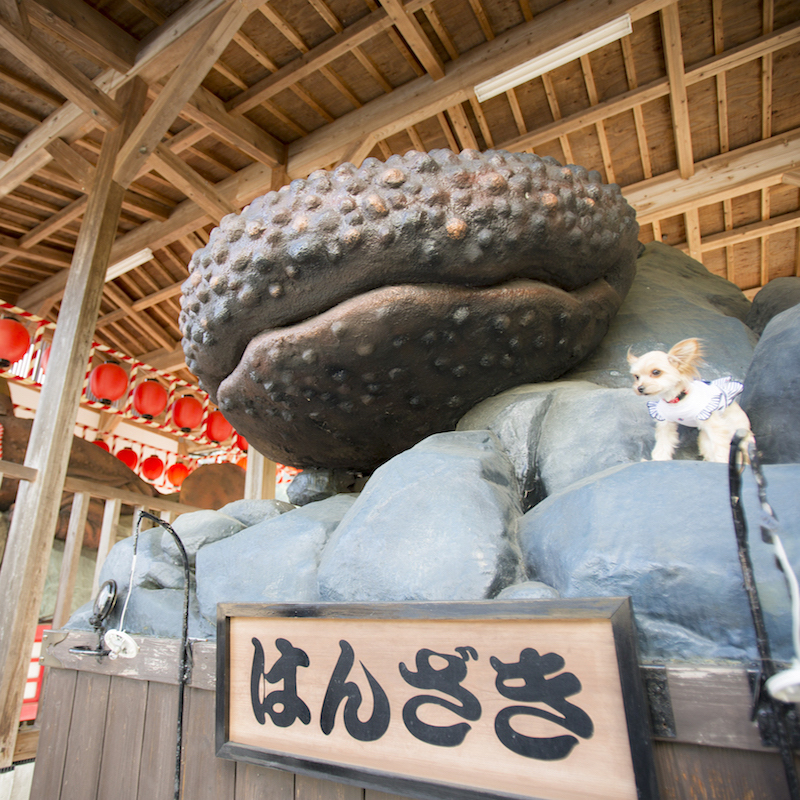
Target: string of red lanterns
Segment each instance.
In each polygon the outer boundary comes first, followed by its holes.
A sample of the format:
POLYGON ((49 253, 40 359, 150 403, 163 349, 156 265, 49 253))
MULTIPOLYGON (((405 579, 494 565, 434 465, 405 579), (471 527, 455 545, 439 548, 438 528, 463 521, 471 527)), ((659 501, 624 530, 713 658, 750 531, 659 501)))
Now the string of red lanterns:
POLYGON ((0 319, 0 367, 5 368, 18 361, 25 355, 30 345, 30 336, 25 326, 13 318, 7 317, 0 319))

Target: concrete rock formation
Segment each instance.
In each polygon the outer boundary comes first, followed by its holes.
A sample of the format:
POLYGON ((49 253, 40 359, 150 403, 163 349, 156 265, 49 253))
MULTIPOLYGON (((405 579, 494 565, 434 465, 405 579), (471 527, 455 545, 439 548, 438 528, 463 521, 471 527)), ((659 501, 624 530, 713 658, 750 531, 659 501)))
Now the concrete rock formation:
POLYGON ((800 305, 794 305, 771 319, 758 343, 744 382, 744 389, 739 403, 748 414, 764 463, 800 463, 800 352, 800 305))
POLYGON ((452 429, 460 417, 479 400, 519 383, 554 379, 596 348, 628 290, 635 271, 638 226, 617 185, 602 185, 599 174, 523 153, 438 150, 392 157, 384 163, 368 158, 359 170, 347 163, 330 172, 319 170, 255 201, 239 215, 225 217, 206 247, 194 253, 182 300, 181 328, 187 364, 235 428, 266 456, 290 465, 370 470, 433 432, 452 429))

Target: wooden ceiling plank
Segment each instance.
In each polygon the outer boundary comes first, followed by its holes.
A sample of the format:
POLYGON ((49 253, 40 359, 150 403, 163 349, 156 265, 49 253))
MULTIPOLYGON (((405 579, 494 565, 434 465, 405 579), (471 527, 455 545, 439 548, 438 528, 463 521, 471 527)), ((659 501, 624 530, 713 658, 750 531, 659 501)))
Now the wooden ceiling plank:
POLYGON ((203 178, 185 162, 162 144, 157 144, 152 157, 152 161, 156 169, 160 172, 188 197, 193 200, 210 215, 217 225, 226 214, 237 213, 238 209, 215 190, 214 186, 203 178))
POLYGON ((456 60, 460 55, 451 36, 445 27, 439 15, 433 5, 427 5, 422 10, 445 49, 451 59, 456 60))
POLYGON ((383 30, 390 28, 392 23, 385 11, 381 9, 372 12, 347 28, 341 33, 333 36, 267 77, 259 81, 245 91, 230 100, 226 105, 228 112, 239 114, 243 114, 313 73, 337 58, 348 53, 352 48, 372 38, 383 30))
POLYGON ((181 280, 159 290, 133 303, 132 307, 135 312, 138 312, 181 294, 184 281, 181 280))
MULTIPOLYGON (((136 314, 135 326, 141 330, 155 342, 161 346, 170 349, 174 348, 176 343, 173 339, 165 334, 158 326, 154 324, 146 314, 136 314)), ((131 302, 121 290, 111 282, 107 282, 104 287, 104 293, 128 316, 133 316, 135 313, 131 302)))
POLYGON ((679 172, 684 179, 691 177, 694 171, 691 131, 688 109, 682 40, 680 26, 678 4, 674 3, 660 10, 664 53, 670 89, 670 95, 674 140, 679 172))
POLYGON ((489 124, 484 113, 480 103, 477 98, 474 92, 469 95, 469 101, 485 142, 487 148, 494 148, 494 141, 489 124))
POLYGON ((123 73, 128 71, 135 62, 139 47, 137 40, 98 11, 80 0, 47 0, 47 7, 31 1, 28 5, 31 20, 34 24, 66 42, 76 49, 85 53, 97 63, 114 68, 123 73))
MULTIPOLYGON (((773 53, 767 53, 762 58, 761 73, 762 95, 762 138, 769 138, 772 134, 773 90, 773 53)), ((762 0, 762 33, 766 35, 772 33, 774 25, 774 0, 762 0)), ((767 281, 762 281, 763 286, 767 281)))
POLYGON ((362 66, 378 84, 384 92, 388 93, 393 91, 393 87, 381 72, 375 63, 364 51, 362 47, 354 47, 351 54, 357 59, 362 66))
POLYGON ((423 141, 416 128, 412 125, 406 130, 412 142, 413 147, 419 152, 424 152, 428 149, 424 145, 423 141))
MULTIPOLYGON (((541 76, 547 99, 554 121, 562 120, 562 116, 557 98, 553 81, 548 72, 541 76)), ((573 156, 567 133, 565 132, 557 136, 563 152, 563 163, 573 163, 573 156)))
POLYGON ((471 149, 478 150, 479 146, 478 142, 462 104, 457 104, 447 110, 447 112, 453 125, 454 131, 461 145, 461 149, 471 149))
POLYGON ((690 257, 702 263, 701 238, 699 216, 698 210, 696 207, 686 211, 684 215, 685 220, 686 238, 690 257))
POLYGON ((42 117, 34 112, 10 100, 0 98, 0 109, 7 112, 20 119, 23 119, 38 125, 42 122, 42 117))
POLYGON ((444 65, 426 34, 412 12, 408 14, 399 0, 382 0, 382 4, 397 29, 401 34, 425 69, 435 81, 444 77, 445 71, 444 65))
POLYGON ((794 172, 786 172, 782 177, 782 183, 789 185, 800 186, 800 171, 796 171, 794 172))
MULTIPOLYGON (((615 183, 616 179, 604 122, 599 120, 595 125, 597 135, 605 170, 607 183, 615 183)), ((580 62, 585 85, 591 106, 595 106, 599 105, 599 98, 589 55, 584 55, 580 57, 580 62)))
POLYGON ((469 4, 487 41, 490 41, 495 38, 495 34, 485 11, 479 0, 469 0, 469 4))
POLYGON ((310 4, 331 29, 337 33, 341 33, 343 29, 341 22, 324 0, 309 0, 310 4))
POLYGON ((218 137, 254 160, 259 161, 272 168, 286 162, 286 147, 245 117, 232 115, 228 113, 223 102, 208 90, 200 86, 192 96, 191 100, 182 111, 183 116, 213 132, 218 137))
MULTIPOLYGON (((642 106, 637 103, 632 109, 639 153, 644 178, 652 177, 653 173, 642 106)), ((634 90, 639 87, 630 35, 621 39, 621 48, 623 56, 623 61, 629 89, 634 90)), ((658 239, 660 241, 660 231, 658 239)))
POLYGON ((71 260, 71 254, 67 252, 44 246, 32 246, 24 248, 20 246, 19 240, 5 235, 0 234, 0 250, 15 257, 19 255, 28 257, 35 258, 43 263, 59 267, 68 266, 71 260))
POLYGON ((258 47, 255 42, 240 30, 234 36, 232 40, 260 64, 271 72, 277 72, 279 68, 277 64, 258 47))
POLYGON ((527 128, 517 94, 515 89, 509 89, 505 94, 512 112, 513 117, 519 134, 521 136, 527 133, 527 128))
POLYGON ((144 353, 139 356, 140 360, 155 369, 167 371, 174 371, 178 369, 185 368, 185 357, 182 347, 178 346, 170 350, 164 348, 144 353))
POLYGON ((181 109, 192 95, 240 26, 249 15, 249 11, 237 4, 221 10, 206 20, 203 26, 208 37, 201 37, 185 61, 177 67, 120 152, 114 180, 126 188, 137 174, 140 164, 145 163, 181 109))
MULTIPOLYGON (((198 26, 218 9, 224 6, 230 0, 192 0, 142 41, 136 63, 130 71, 123 75, 112 69, 101 74, 94 82, 101 90, 111 92, 137 75, 152 70, 166 75, 180 61, 192 39, 202 38, 202 26, 198 26)), ((52 159, 43 149, 49 142, 58 137, 69 138, 69 133, 88 116, 79 106, 71 102, 67 102, 52 114, 26 137, 16 149, 13 158, 0 168, 0 197, 4 196, 48 163, 52 159)))
MULTIPOLYGON (((437 116, 440 126, 447 140, 449 148, 455 152, 459 151, 458 143, 453 132, 448 119, 444 112, 439 112, 437 116)), ((409 130, 413 129, 416 134, 416 130, 412 126, 409 126, 409 130)))
POLYGON ((26 5, 20 0, 0 0, 0 20, 3 21, 13 29, 18 31, 25 37, 30 36, 31 27, 26 5))
POLYGON ((352 140, 358 140, 363 130, 376 130, 379 139, 388 137, 469 98, 474 85, 520 63, 564 43, 625 13, 630 13, 634 21, 658 10, 667 0, 579 0, 567 9, 564 3, 542 12, 530 22, 508 30, 492 41, 474 48, 449 65, 445 77, 435 82, 427 75, 397 88, 390 94, 377 98, 363 108, 339 118, 336 122, 289 145, 289 177, 299 177, 320 166, 335 163, 352 140))
POLYGON ((701 248, 705 252, 716 250, 725 247, 731 247, 738 244, 763 238, 767 234, 775 234, 790 230, 800 228, 800 211, 794 211, 765 220, 748 224, 703 237, 701 248))
POLYGON ((95 176, 95 167, 87 160, 60 138, 54 139, 46 148, 57 164, 63 168, 70 176, 74 178, 82 192, 87 192, 93 183, 95 176))
POLYGON ((363 104, 353 93, 351 89, 347 86, 339 75, 330 67, 326 66, 320 70, 321 74, 330 82, 333 87, 349 100, 352 105, 356 108, 361 108, 363 104))
POLYGON ((29 38, 22 39, 12 30, 0 24, 0 44, 18 59, 36 71, 41 78, 74 103, 99 124, 108 129, 117 125, 122 117, 122 110, 110 96, 96 86, 90 79, 64 59, 58 56, 52 48, 36 31, 32 31, 29 38))
POLYGON ((695 174, 689 179, 682 179, 677 170, 623 188, 623 194, 636 210, 641 225, 655 217, 661 219, 684 212, 695 206, 720 202, 725 198, 779 183, 784 172, 800 168, 800 128, 798 128, 696 163, 695 174))

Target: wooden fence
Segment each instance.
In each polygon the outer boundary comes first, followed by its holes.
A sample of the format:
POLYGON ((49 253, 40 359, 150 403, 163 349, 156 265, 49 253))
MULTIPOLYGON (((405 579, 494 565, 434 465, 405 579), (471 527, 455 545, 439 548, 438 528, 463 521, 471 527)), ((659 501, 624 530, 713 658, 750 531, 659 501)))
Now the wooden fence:
MULTIPOLYGON (((169 800, 173 798, 178 687, 179 641, 140 638, 140 655, 134 660, 111 660, 70 654, 70 648, 97 643, 93 634, 61 631, 46 634, 46 657, 50 667, 43 705, 42 730, 31 796, 45 800, 169 800)), ((653 743, 661 800, 788 800, 789 793, 778 753, 761 745, 757 729, 749 720, 750 692, 747 673, 741 669, 668 666, 663 672, 673 729, 653 743)), ((343 783, 221 759, 215 756, 215 645, 211 642, 194 644, 192 676, 185 709, 182 800, 399 800, 401 796, 343 783)))

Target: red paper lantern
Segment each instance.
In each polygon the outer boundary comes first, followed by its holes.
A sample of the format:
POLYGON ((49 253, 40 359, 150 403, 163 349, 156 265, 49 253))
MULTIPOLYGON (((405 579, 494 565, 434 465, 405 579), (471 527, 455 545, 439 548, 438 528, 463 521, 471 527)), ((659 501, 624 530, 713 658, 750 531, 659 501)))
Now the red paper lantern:
POLYGON ((185 395, 175 400, 172 406, 172 418, 176 426, 184 432, 187 432, 196 428, 200 425, 203 415, 203 406, 197 399, 190 395, 185 395))
POLYGON ((158 416, 163 412, 167 405, 168 399, 168 394, 166 388, 158 381, 154 379, 148 379, 138 385, 134 391, 132 400, 134 409, 139 414, 147 419, 152 419, 158 416))
POLYGON ((183 463, 176 463, 167 468, 167 478, 170 483, 177 488, 179 489, 185 479, 189 474, 189 468, 183 463))
POLYGON ((233 432, 233 427, 219 410, 215 410, 208 416, 206 429, 208 438, 216 442, 220 442, 229 438, 233 432))
POLYGON ((130 469, 134 469, 138 463, 138 456, 134 450, 130 448, 126 448, 116 452, 116 457, 129 467, 130 469))
POLYGON ((247 441, 241 434, 237 434, 236 443, 237 447, 244 452, 247 452, 249 445, 247 441))
POLYGON ((16 320, 11 318, 2 318, 0 322, 0 367, 7 367, 19 360, 24 356, 30 346, 30 337, 24 326, 16 320))
POLYGON ((157 456, 151 455, 142 462, 141 469, 141 474, 146 480, 153 481, 157 480, 162 474, 164 470, 164 465, 162 460, 157 456))
POLYGON ((94 444, 103 450, 107 452, 110 452, 110 448, 108 444, 105 442, 101 440, 94 440, 94 444))
POLYGON ((128 386, 128 374, 120 365, 108 362, 99 365, 92 370, 90 377, 90 389, 93 395, 102 403, 109 404, 123 396, 128 386))

